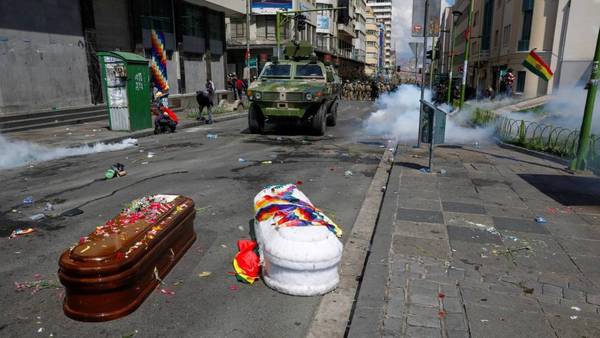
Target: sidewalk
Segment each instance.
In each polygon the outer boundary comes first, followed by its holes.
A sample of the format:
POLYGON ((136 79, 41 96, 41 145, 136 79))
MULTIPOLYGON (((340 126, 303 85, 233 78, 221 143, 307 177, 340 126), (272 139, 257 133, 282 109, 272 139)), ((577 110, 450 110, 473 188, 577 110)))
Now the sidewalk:
MULTIPOLYGON (((132 132, 120 131, 113 131, 108 128, 109 120, 47 128, 30 130, 5 134, 3 136, 13 140, 20 140, 55 147, 71 147, 101 142, 106 143, 118 142, 127 138, 138 138, 153 135, 153 128, 145 129, 132 132)), ((178 130, 198 126, 203 123, 187 116, 182 112, 177 112, 180 122, 178 126, 178 130)), ((219 122, 246 116, 247 112, 238 113, 234 112, 213 115, 213 121, 219 122)))
POLYGON ((405 337, 600 337, 600 178, 577 176, 564 172, 562 165, 491 145, 481 148, 445 146, 435 149, 434 175, 419 171, 427 162, 426 150, 400 147, 396 156, 348 333, 350 337, 394 336, 405 337), (533 220, 540 215, 548 221, 544 225, 533 220))

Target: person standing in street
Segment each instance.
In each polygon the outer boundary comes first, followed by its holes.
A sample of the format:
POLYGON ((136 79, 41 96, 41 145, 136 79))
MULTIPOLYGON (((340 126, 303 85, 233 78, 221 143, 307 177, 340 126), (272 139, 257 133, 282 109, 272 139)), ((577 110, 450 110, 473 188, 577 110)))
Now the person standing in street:
POLYGON ((505 94, 508 98, 512 97, 513 91, 513 83, 515 79, 512 68, 509 68, 507 72, 504 77, 505 89, 505 94))
POLYGON ((213 104, 212 97, 207 90, 201 90, 196 92, 196 99, 199 106, 199 114, 197 120, 201 121, 207 124, 213 124, 212 113, 212 108, 213 104), (207 110, 208 120, 203 115, 203 111, 205 107, 207 110))
POLYGON ((237 94, 237 100, 242 100, 242 95, 243 91, 244 93, 245 85, 243 80, 239 78, 236 78, 235 87, 237 94))

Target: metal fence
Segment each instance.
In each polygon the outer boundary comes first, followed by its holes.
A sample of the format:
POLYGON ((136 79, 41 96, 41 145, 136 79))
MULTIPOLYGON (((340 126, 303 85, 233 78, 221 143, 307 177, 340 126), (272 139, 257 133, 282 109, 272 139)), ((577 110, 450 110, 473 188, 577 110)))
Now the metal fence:
MULTIPOLYGON (((494 125, 496 129, 496 135, 501 141, 529 149, 551 154, 569 160, 575 157, 577 151, 579 139, 579 130, 575 130, 571 129, 533 121, 529 121, 502 116, 490 111, 475 110, 473 121, 475 124, 484 125, 494 125)), ((590 139, 590 150, 588 158, 588 168, 596 173, 600 173, 600 135, 592 135, 590 139)))

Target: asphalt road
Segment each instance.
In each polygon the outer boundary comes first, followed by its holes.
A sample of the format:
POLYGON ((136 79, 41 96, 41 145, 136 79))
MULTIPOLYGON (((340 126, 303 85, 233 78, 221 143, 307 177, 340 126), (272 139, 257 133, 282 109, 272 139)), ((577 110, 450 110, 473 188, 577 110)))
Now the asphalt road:
POLYGON ((94 154, 51 161, 19 169, 0 171, 2 186, 0 205, 1 299, 0 336, 11 337, 45 336, 64 337, 119 337, 132 334, 138 337, 303 337, 321 297, 291 297, 271 290, 260 281, 251 286, 239 283, 229 274, 238 238, 249 238, 249 224, 253 217, 253 196, 266 185, 302 181, 301 189, 349 234, 383 151, 377 142, 381 140, 368 137, 362 130, 363 121, 373 109, 369 103, 353 102, 341 104, 338 125, 328 129, 325 137, 302 136, 296 131, 272 131, 266 135, 246 134, 246 119, 240 119, 183 130, 177 133, 139 139, 139 147, 114 152, 94 154), (82 323, 67 318, 62 311, 63 289, 52 287, 32 293, 30 289, 17 293, 14 283, 44 279, 56 281, 57 259, 62 252, 118 212, 124 204, 138 197, 155 193, 172 193, 192 197, 198 209, 195 225, 198 240, 164 280, 175 295, 153 292, 138 310, 124 318, 104 323, 82 323), (85 213, 72 217, 53 217, 37 222, 30 221, 27 217, 41 211, 45 202, 54 203, 56 214, 78 206, 85 213), (111 180, 102 180, 104 171, 115 162, 124 163, 129 175, 111 180), (36 227, 36 234, 14 239, 6 238, 15 227, 36 227), (31 195, 37 202, 32 206, 22 206, 22 199, 31 195), (207 133, 219 134, 217 139, 207 139, 207 133), (198 277, 202 271, 212 272, 209 277, 198 277), (353 171, 353 176, 344 176, 346 170, 353 171), (156 153, 149 159, 148 152, 156 153))

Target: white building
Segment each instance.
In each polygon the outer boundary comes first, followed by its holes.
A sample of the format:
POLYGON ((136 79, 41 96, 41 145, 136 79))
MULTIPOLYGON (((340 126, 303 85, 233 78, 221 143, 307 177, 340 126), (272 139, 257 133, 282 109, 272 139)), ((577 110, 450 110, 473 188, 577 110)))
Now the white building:
POLYGON ((384 67, 390 71, 394 63, 392 52, 391 32, 392 28, 392 4, 391 0, 369 0, 368 5, 372 8, 375 15, 377 21, 383 23, 385 26, 385 31, 384 46, 382 46, 384 50, 383 57, 384 55, 384 67))

